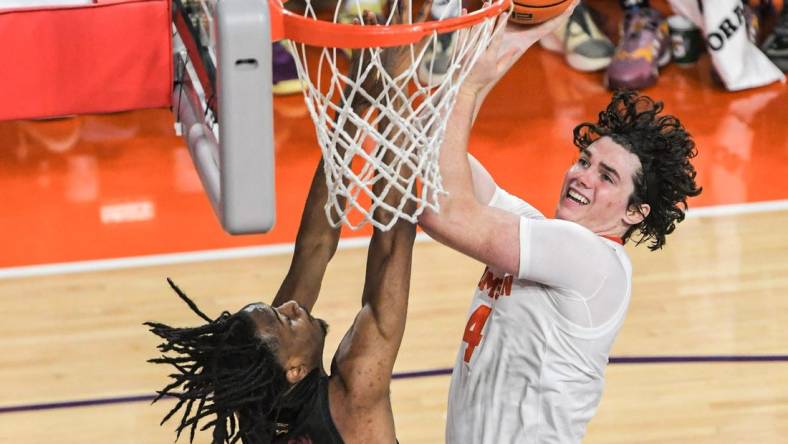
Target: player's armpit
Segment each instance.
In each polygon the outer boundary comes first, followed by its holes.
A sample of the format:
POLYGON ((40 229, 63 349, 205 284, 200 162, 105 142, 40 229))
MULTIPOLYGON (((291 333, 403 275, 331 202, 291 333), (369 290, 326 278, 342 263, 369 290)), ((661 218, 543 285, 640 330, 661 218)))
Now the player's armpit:
POLYGON ((393 337, 382 334, 378 321, 369 307, 364 307, 359 313, 352 327, 343 339, 335 355, 336 373, 331 375, 341 379, 345 394, 346 402, 352 404, 356 408, 371 407, 381 402, 388 400, 391 375, 402 337, 393 337))

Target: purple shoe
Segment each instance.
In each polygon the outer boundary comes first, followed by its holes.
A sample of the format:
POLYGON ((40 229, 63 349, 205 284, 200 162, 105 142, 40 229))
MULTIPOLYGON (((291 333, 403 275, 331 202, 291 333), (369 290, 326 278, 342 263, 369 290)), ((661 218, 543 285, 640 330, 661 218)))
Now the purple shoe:
POLYGON ((625 13, 621 36, 612 61, 608 68, 606 78, 607 86, 611 89, 641 89, 654 85, 658 77, 658 68, 668 63, 671 55, 670 37, 667 22, 659 12, 651 8, 638 8, 625 13))
POLYGON ((272 74, 273 84, 272 91, 274 95, 282 95, 298 93, 302 91, 302 83, 298 76, 297 70, 293 56, 284 45, 282 42, 274 42, 272 46, 272 66, 273 64, 272 74))

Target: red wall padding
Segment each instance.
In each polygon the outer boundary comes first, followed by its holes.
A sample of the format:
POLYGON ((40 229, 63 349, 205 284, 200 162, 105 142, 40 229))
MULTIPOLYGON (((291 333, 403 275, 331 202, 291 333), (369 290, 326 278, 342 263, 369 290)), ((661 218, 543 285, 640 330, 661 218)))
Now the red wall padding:
POLYGON ((102 113, 169 105, 172 85, 171 24, 169 0, 127 0, 76 7, 0 10, 0 120, 62 116, 71 114, 102 113))

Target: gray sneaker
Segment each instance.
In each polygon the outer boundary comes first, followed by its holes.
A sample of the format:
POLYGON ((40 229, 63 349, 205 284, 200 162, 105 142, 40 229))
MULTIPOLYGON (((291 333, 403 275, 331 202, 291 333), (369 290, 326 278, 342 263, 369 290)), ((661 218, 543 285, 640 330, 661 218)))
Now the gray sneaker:
POLYGON ((456 37, 456 32, 448 32, 450 33, 438 34, 434 42, 427 49, 418 70, 419 80, 424 83, 430 86, 435 86, 441 82, 447 73, 452 62, 456 37))
POLYGON ((567 62, 571 67, 579 71, 590 72, 605 69, 611 62, 615 48, 610 40, 602 33, 594 22, 585 4, 581 2, 569 17, 554 30, 540 40, 540 45, 547 50, 564 54, 567 62))
POLYGON ((784 9, 781 14, 771 33, 766 38, 762 46, 762 50, 773 63, 783 72, 788 72, 788 9, 784 9))
MULTIPOLYGON (((430 86, 435 86, 441 82, 446 75, 454 59, 457 36, 457 32, 449 32, 442 34, 438 34, 436 38, 426 49, 425 54, 418 68, 418 76, 420 81, 430 86)), ((435 21, 458 16, 461 12, 461 0, 434 0, 430 14, 435 21)))

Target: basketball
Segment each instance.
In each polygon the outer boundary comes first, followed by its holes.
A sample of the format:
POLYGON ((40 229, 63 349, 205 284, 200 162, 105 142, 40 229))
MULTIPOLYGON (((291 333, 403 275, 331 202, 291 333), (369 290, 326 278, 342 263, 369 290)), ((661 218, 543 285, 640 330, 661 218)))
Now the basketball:
POLYGON ((572 0, 513 0, 514 7, 510 17, 510 22, 527 25, 539 24, 559 15, 572 5, 572 0))

